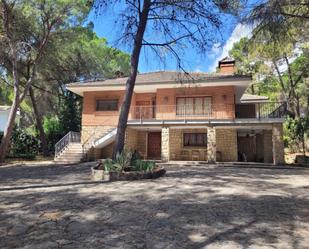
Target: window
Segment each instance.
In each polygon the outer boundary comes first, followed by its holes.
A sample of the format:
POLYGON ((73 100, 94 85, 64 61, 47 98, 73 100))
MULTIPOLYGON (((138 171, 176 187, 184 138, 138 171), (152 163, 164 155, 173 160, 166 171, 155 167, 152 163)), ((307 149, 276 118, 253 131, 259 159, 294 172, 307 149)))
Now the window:
POLYGON ((188 146, 199 147, 207 147, 207 133, 184 133, 183 136, 183 145, 184 147, 188 146))
POLYGON ((97 100, 96 103, 96 111, 117 111, 118 109, 118 100, 97 100))
POLYGON ((178 97, 176 100, 176 111, 177 115, 211 115, 211 97, 178 97))

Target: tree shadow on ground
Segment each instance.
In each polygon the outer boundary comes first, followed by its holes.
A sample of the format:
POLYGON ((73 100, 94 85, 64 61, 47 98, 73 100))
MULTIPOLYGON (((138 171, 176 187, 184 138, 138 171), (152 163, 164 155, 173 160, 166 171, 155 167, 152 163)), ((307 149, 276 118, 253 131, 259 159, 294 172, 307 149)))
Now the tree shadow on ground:
POLYGON ((0 242, 1 248, 23 247, 27 245, 31 248, 42 248, 49 243, 48 248, 220 248, 225 245, 229 248, 247 248, 251 246, 261 247, 265 245, 277 248, 304 248, 308 245, 309 209, 308 190, 302 186, 298 187, 288 183, 280 183, 272 180, 298 175, 298 172, 291 173, 278 173, 277 178, 270 173, 228 170, 224 169, 211 172, 204 172, 199 169, 169 171, 166 177, 157 180, 133 182, 117 182, 109 184, 99 184, 94 186, 45 189, 33 191, 9 191, 0 193, 0 242))
POLYGON ((82 181, 89 180, 90 169, 95 163, 82 163, 80 164, 67 165, 49 164, 45 165, 43 164, 31 166, 26 165, 7 167, 0 168, 0 186, 17 186, 35 184, 44 184, 61 182, 61 183, 78 181, 82 181))

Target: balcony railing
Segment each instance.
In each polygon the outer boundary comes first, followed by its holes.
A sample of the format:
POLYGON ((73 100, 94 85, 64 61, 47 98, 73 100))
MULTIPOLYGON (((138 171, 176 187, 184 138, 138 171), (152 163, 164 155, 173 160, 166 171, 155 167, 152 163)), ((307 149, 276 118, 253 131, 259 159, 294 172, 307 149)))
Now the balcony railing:
MULTIPOLYGON (((229 120, 237 118, 235 114, 235 104, 217 104, 210 106, 204 107, 200 107, 189 105, 160 105, 138 106, 131 106, 129 120, 229 120)), ((266 103, 254 104, 255 115, 255 119, 283 118, 286 113, 286 103, 272 102, 268 102, 266 103)), ((244 116, 243 118, 252 118, 252 115, 249 117, 244 116)))
POLYGON ((263 103, 257 104, 258 111, 257 109, 258 117, 259 118, 282 118, 286 116, 287 112, 287 103, 285 102, 265 102, 267 103, 263 103))
POLYGON ((232 104, 221 104, 215 106, 206 108, 189 106, 190 105, 162 105, 150 106, 152 105, 146 106, 132 106, 130 112, 130 120, 173 120, 196 119, 233 119, 235 115, 235 106, 232 104))

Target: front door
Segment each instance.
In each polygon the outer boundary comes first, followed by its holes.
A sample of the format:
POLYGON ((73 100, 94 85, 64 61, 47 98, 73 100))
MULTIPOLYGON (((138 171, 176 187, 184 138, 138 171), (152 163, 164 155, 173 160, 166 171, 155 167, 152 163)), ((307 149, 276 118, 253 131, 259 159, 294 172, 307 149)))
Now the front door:
POLYGON ((160 159, 161 157, 161 132, 149 132, 148 135, 148 145, 147 157, 150 159, 160 159))

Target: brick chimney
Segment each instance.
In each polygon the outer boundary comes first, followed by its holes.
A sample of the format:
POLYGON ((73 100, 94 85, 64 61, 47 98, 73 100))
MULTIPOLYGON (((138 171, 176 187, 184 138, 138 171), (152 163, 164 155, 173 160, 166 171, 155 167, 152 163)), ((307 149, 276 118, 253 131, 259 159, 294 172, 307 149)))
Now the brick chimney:
POLYGON ((235 72, 235 60, 233 58, 229 57, 226 57, 224 58, 218 62, 219 73, 224 74, 234 74, 235 72))

